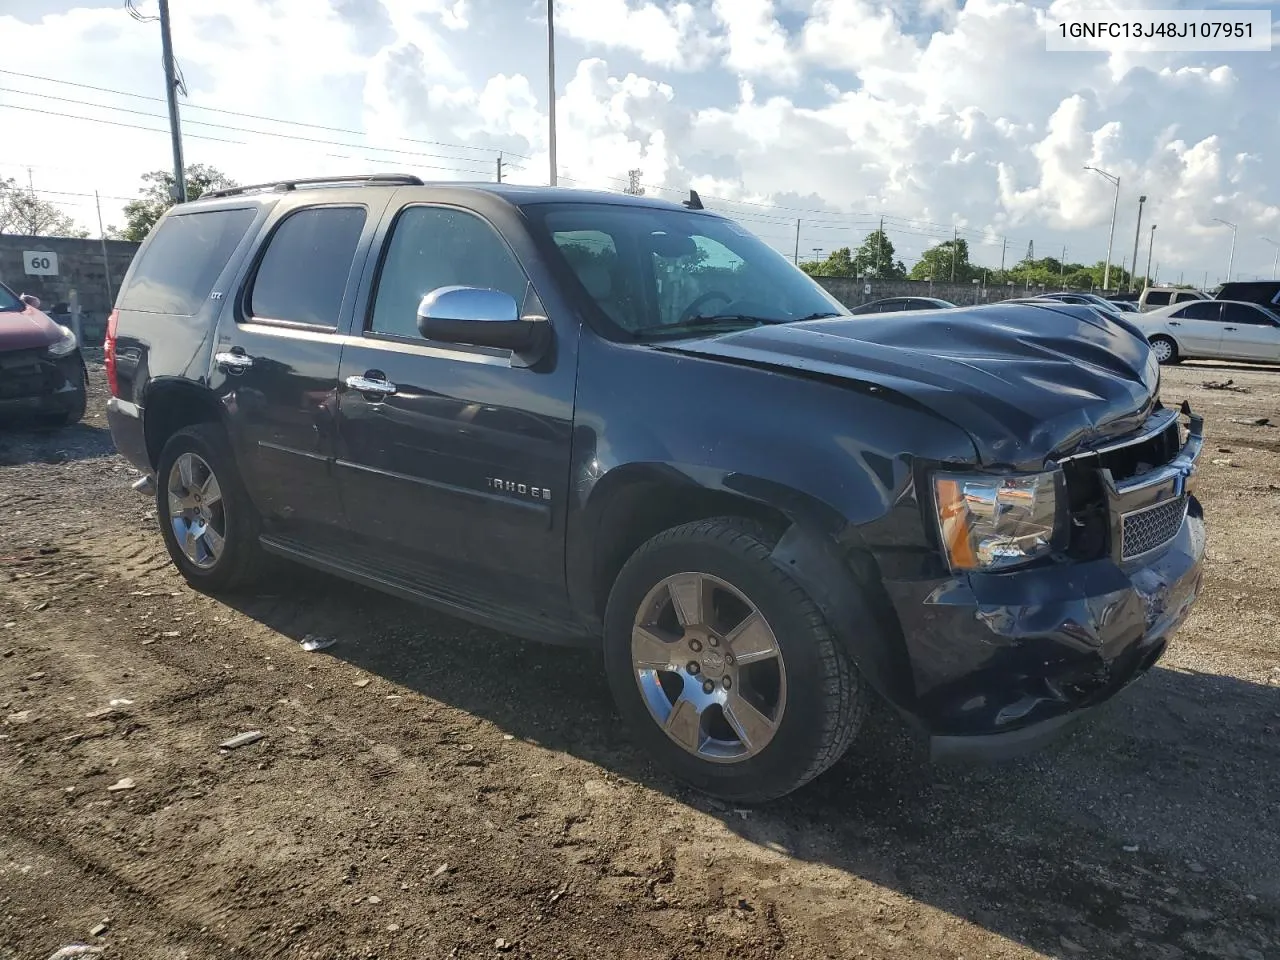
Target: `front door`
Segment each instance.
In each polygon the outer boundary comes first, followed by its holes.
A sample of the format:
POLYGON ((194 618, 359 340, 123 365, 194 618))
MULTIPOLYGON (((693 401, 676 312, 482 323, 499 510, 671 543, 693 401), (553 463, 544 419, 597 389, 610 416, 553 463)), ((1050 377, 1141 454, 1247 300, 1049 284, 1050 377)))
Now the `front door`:
POLYGON ((574 350, 563 341, 535 368, 521 366, 510 351, 430 342, 420 336, 415 319, 422 296, 439 287, 461 285, 507 292, 529 312, 541 312, 531 285, 510 247, 492 225, 474 213, 451 207, 417 204, 400 209, 387 228, 381 263, 365 310, 343 352, 340 376, 338 477, 350 528, 383 557, 435 594, 444 586, 468 595, 498 596, 544 610, 564 607, 564 539, 575 381, 574 350))
POLYGON ((1221 302, 1205 300, 1194 302, 1174 312, 1168 321, 1169 326, 1176 336, 1182 353, 1197 357, 1218 357, 1222 337, 1221 302))
POLYGON ((231 438, 248 491, 269 527, 301 536, 343 526, 344 516, 332 471, 336 442, 337 379, 342 345, 337 330, 344 303, 359 277, 354 265, 370 215, 363 204, 300 207, 281 210, 269 226, 270 236, 260 257, 246 267, 239 294, 223 313, 214 350, 213 384, 227 413, 231 438))
POLYGON ((1259 361, 1280 362, 1280 320, 1275 315, 1250 305, 1235 303, 1225 303, 1223 314, 1223 336, 1220 354, 1225 357, 1259 361))

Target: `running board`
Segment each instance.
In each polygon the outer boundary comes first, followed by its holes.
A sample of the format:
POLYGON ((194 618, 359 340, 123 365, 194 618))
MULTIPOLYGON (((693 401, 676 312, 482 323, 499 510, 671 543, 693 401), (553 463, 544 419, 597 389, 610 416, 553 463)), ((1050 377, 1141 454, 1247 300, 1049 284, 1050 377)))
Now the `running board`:
POLYGON ((259 543, 268 552, 312 568, 439 611, 487 628, 538 642, 564 646, 594 646, 601 640, 582 624, 550 616, 529 614, 486 597, 468 595, 443 583, 427 583, 424 579, 387 569, 384 562, 382 572, 376 573, 359 563, 359 556, 348 561, 317 552, 299 541, 263 534, 259 543))

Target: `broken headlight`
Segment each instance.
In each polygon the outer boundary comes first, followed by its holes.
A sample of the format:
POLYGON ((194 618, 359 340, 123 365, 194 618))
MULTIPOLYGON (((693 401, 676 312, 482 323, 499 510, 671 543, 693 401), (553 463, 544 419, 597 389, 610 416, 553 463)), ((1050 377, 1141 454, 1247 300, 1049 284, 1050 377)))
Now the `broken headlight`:
POLYGON ((1006 569, 1048 554, 1059 547, 1066 526, 1062 519, 1066 503, 1065 480, 1060 470, 1042 473, 998 475, 940 473, 933 476, 934 498, 941 545, 952 571, 988 571, 1006 569))

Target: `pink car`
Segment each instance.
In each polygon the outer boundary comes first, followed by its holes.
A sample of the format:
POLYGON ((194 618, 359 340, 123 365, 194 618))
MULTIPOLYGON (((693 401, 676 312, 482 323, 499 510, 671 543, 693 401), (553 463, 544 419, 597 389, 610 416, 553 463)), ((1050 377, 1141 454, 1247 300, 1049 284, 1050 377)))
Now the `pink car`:
POLYGON ((6 286, 0 283, 0 417, 24 415, 59 424, 73 424, 84 416, 86 404, 86 369, 75 334, 68 328, 56 323, 38 309, 40 305, 38 298, 26 294, 19 296, 6 286))

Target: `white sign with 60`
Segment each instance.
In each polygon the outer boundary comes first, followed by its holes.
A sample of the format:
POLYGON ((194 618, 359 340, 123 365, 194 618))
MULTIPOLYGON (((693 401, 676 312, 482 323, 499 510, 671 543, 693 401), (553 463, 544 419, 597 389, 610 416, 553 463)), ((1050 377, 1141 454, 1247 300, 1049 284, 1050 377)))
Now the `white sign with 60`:
POLYGON ((58 261, 56 253, 41 251, 23 251, 24 272, 28 275, 43 276, 58 276, 58 261))

